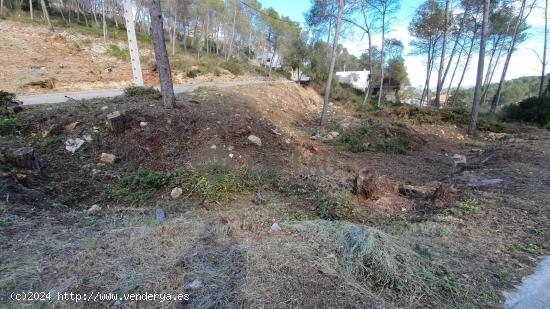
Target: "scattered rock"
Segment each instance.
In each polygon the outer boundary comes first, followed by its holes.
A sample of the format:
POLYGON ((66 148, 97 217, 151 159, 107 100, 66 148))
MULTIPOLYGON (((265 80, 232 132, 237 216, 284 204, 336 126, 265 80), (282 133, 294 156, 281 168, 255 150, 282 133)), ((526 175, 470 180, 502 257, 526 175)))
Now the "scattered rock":
POLYGON ((256 205, 262 205, 266 203, 267 201, 262 195, 262 194, 258 192, 258 194, 257 192, 252 200, 252 202, 256 205))
POLYGON ((215 149, 218 147, 215 145, 211 145, 210 149, 215 149))
POLYGON ((492 186, 496 186, 500 185, 503 181, 502 179, 486 179, 484 180, 479 180, 468 183, 468 186, 475 188, 478 188, 492 186))
POLYGON ((146 122, 142 122, 144 121, 140 122, 140 127, 143 128, 147 126, 149 124, 146 122))
POLYGON ((337 138, 339 136, 339 132, 336 131, 332 131, 327 134, 333 138, 337 138))
POLYGON ((76 121, 74 122, 73 122, 69 124, 64 127, 66 132, 72 132, 76 127, 79 123, 80 122, 76 121))
POLYGON ((292 142, 292 140, 288 138, 286 139, 285 140, 286 145, 287 144, 291 144, 292 142))
POLYGON ((181 187, 176 187, 172 189, 171 193, 171 197, 174 199, 178 199, 183 193, 183 191, 181 187))
POLYGON ((105 163, 112 164, 117 160, 117 157, 115 155, 107 153, 101 153, 100 157, 100 161, 105 163))
POLYGON ((15 176, 18 181, 25 181, 28 177, 28 175, 26 174, 20 173, 16 173, 15 176))
POLYGON ((90 214, 94 214, 98 213, 102 210, 100 206, 96 204, 93 205, 86 211, 90 214))
POLYGON ((102 106, 101 109, 102 111, 106 111, 109 107, 106 105, 102 106))
POLYGON ((162 223, 165 219, 165 213, 163 208, 157 208, 155 212, 156 219, 157 221, 162 223))
POLYGON ((230 158, 233 158, 234 156, 233 152, 232 154, 231 152, 229 155, 230 158))
POLYGON ((202 280, 198 279, 194 279, 194 280, 186 285, 185 286, 184 288, 187 290, 195 290, 199 289, 203 287, 203 283, 202 280))
POLYGON ((262 142, 260 138, 254 135, 249 135, 248 138, 249 141, 254 144, 258 146, 259 147, 263 146, 262 145, 262 142))
POLYGON ((2 150, 2 154, 7 162, 12 165, 19 168, 35 170, 40 170, 41 166, 41 163, 33 148, 31 147, 22 147, 20 148, 7 148, 2 150))
POLYGON ((65 149, 70 152, 73 153, 74 153, 83 145, 85 141, 83 139, 77 138, 69 138, 69 139, 65 141, 65 149))
POLYGON ((452 156, 453 162, 455 167, 462 167, 466 166, 467 162, 467 160, 466 156, 459 154, 455 154, 452 156))
POLYGON ((88 134, 83 136, 84 140, 88 142, 92 142, 93 140, 92 136, 88 134))
POLYGON ((281 228, 279 224, 277 223, 273 223, 270 229, 272 230, 270 231, 276 232, 281 230, 281 228))

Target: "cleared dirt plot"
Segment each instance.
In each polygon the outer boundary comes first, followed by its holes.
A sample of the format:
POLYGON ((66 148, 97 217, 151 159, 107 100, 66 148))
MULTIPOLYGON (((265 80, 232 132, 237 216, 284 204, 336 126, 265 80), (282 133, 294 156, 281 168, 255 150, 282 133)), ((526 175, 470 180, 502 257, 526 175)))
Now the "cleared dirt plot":
POLYGON ((203 88, 178 99, 176 109, 163 109, 157 94, 93 100, 30 108, 2 116, 2 149, 0 199, 0 302, 5 307, 22 306, 9 298, 8 291, 40 291, 86 293, 189 293, 188 301, 160 302, 105 300, 86 305, 54 300, 46 304, 63 308, 85 307, 158 308, 296 307, 355 308, 427 307, 432 308, 499 307, 504 304, 503 290, 509 290, 534 268, 538 257, 549 251, 550 209, 550 138, 547 130, 521 125, 487 126, 475 140, 467 136, 459 112, 400 106, 367 113, 332 104, 329 124, 322 127, 315 125, 323 100, 313 89, 293 84, 276 83, 219 89, 203 88), (17 168, 8 150, 32 146, 41 169, 17 168), (125 117, 123 131, 115 133, 107 122, 108 115, 116 111, 125 117), (164 218, 155 213, 162 207, 164 218))

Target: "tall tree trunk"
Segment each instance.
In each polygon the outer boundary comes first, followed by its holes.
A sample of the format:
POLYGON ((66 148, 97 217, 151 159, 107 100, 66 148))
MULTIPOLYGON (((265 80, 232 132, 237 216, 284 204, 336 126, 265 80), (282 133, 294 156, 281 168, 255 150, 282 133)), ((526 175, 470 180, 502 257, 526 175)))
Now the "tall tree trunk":
POLYGON ((104 44, 107 44, 108 40, 108 35, 106 19, 105 12, 105 0, 102 0, 102 18, 103 36, 104 44))
POLYGON ((173 87, 170 65, 165 41, 163 23, 163 18, 160 4, 160 0, 151 0, 150 9, 151 26, 155 56, 159 75, 161 92, 162 94, 164 106, 168 108, 175 107, 175 97, 173 87))
POLYGON ((44 0, 40 0, 41 2, 41 6, 43 13, 44 16, 47 22, 49 31, 52 32, 54 31, 54 29, 52 25, 46 5, 44 0))
POLYGON ((232 32, 229 44, 229 49, 226 58, 226 62, 232 55, 233 43, 235 35, 236 18, 237 14, 237 1, 234 1, 234 12, 233 17, 232 32))
POLYGON ((381 62, 380 66, 381 72, 379 89, 377 106, 378 105, 379 107, 381 104, 383 93, 384 70, 384 65, 385 59, 384 55, 385 49, 385 24, 386 12, 386 8, 384 8, 384 10, 382 14, 382 29, 381 27, 382 33, 381 31, 382 36, 381 49, 381 62))
POLYGON ((4 0, 0 0, 0 14, 3 14, 4 8, 4 0))
POLYGON ((371 77, 373 73, 372 52, 372 37, 368 20, 368 16, 366 10, 366 8, 363 1, 362 4, 362 13, 365 25, 365 29, 367 34, 368 42, 368 48, 369 56, 368 54, 369 68, 369 75, 367 78, 367 86, 365 90, 365 94, 364 98, 363 105, 365 105, 369 102, 371 89, 371 77))
POLYGON ((499 104, 501 95, 502 87, 504 83, 508 67, 514 50, 517 37, 518 30, 520 26, 523 22, 523 17, 525 10, 526 0, 522 0, 520 11, 518 15, 518 19, 514 28, 512 39, 510 44, 505 62, 501 76, 501 78, 498 86, 497 91, 491 103, 490 114, 495 113, 496 109, 499 104))
POLYGON ((546 59, 547 51, 547 45, 548 23, 548 0, 545 0, 545 17, 544 38, 543 56, 542 63, 542 71, 540 80, 539 91, 539 97, 541 98, 543 97, 545 74, 546 59))
POLYGON ((449 0, 445 0, 445 5, 444 30, 442 46, 440 63, 438 73, 438 78, 436 90, 435 106, 440 108, 440 101, 441 91, 443 86, 442 81, 443 83, 443 77, 445 61, 445 57, 447 41, 448 37, 449 9, 449 0))
POLYGON ((176 42, 177 34, 176 36, 177 22, 177 10, 175 10, 174 15, 173 29, 172 42, 172 55, 175 55, 176 51, 176 42))
POLYGON ((33 6, 32 0, 29 0, 29 7, 30 17, 32 21, 34 19, 33 6))
MULTIPOLYGON (((451 87, 459 67, 461 60, 462 55, 465 49, 463 44, 457 57, 456 64, 453 70, 453 72, 449 81, 449 84, 446 91, 446 94, 444 102, 444 106, 447 106, 447 104, 451 87)), ((449 65, 451 64, 449 61, 449 65)))
POLYGON ((323 125, 324 121, 328 108, 329 101, 330 99, 330 95, 334 70, 337 54, 337 48, 341 22, 342 18, 344 4, 344 0, 339 0, 338 10, 338 14, 336 22, 334 40, 332 48, 331 62, 329 70, 328 78, 325 89, 324 96, 323 107, 320 118, 320 125, 323 125))
POLYGON ((209 32, 210 14, 210 12, 208 12, 206 18, 206 25, 205 36, 206 54, 209 55, 209 37, 208 39, 209 32))
MULTIPOLYGON (((456 35, 457 37, 452 48, 449 60, 446 67, 442 78, 441 85, 443 87, 450 68, 453 59, 459 42, 466 23, 466 19, 468 12, 468 8, 466 8, 462 16, 459 28, 456 35)), ((448 95, 448 91, 444 102, 444 106, 446 104, 448 95)), ((457 61, 457 65, 453 73, 456 72, 456 68, 457 68, 460 61, 457 61)), ((463 49, 463 45, 459 54, 462 55, 463 49)), ((460 55, 458 58, 460 59, 460 55)))
POLYGON ((95 23, 96 27, 99 28, 99 23, 97 17, 96 8, 94 4, 94 8, 92 10, 95 23))
POLYGON ((453 95, 457 94, 459 91, 463 82, 469 63, 473 52, 473 50, 475 43, 475 39, 477 31, 477 29, 472 36, 471 41, 470 47, 468 52, 466 60, 462 73, 461 77, 457 86, 455 90, 453 95))
POLYGON ((490 7, 490 0, 484 0, 483 11, 482 33, 481 34, 479 57, 478 64, 476 82, 474 97, 472 105, 471 116, 471 121, 468 132, 469 135, 475 135, 477 127, 477 121, 479 110, 481 94, 481 90, 483 79, 484 64, 485 56, 486 42, 486 38, 488 34, 488 23, 490 7))
POLYGON ((432 46, 431 39, 430 37, 428 53, 428 57, 426 71, 426 78, 420 101, 420 106, 422 106, 422 104, 426 96, 426 92, 428 88, 429 90, 429 85, 431 62, 431 52, 432 46))

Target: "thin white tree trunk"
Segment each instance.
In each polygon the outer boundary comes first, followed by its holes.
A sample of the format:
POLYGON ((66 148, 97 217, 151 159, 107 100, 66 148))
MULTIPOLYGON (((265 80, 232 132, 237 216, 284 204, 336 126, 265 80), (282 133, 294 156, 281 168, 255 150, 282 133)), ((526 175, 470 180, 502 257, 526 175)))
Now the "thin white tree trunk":
POLYGON ((344 4, 344 0, 339 0, 338 11, 338 16, 336 22, 334 40, 332 48, 331 63, 330 65, 328 79, 326 85, 324 96, 323 107, 320 118, 320 125, 323 125, 324 119, 326 115, 330 98, 330 94, 334 70, 337 54, 337 48, 341 22, 344 4))
POLYGON ((32 21, 34 19, 33 6, 32 0, 29 0, 29 5, 30 17, 32 21))
POLYGON ((47 8, 44 0, 39 0, 41 1, 41 5, 43 13, 44 16, 47 21, 49 31, 53 32, 54 30, 53 26, 50 19, 49 14, 47 10, 47 8))
POLYGON ((177 12, 175 12, 174 17, 173 27, 172 44, 172 55, 175 55, 176 51, 176 38, 177 20, 177 12))
POLYGON ((107 44, 108 40, 108 35, 106 19, 105 12, 105 0, 102 0, 102 20, 103 34, 104 44, 107 44))
POLYGON ((228 60, 232 55, 233 43, 235 35, 236 18, 237 12, 237 1, 234 1, 234 12, 233 19, 232 32, 229 44, 229 50, 227 54, 226 60, 228 60))
POLYGON ((384 55, 385 49, 385 17, 386 19, 385 7, 384 10, 382 14, 382 32, 381 53, 381 66, 380 64, 381 69, 380 86, 379 85, 378 101, 377 105, 380 106, 382 101, 383 93, 384 70, 384 63, 385 59, 384 55))

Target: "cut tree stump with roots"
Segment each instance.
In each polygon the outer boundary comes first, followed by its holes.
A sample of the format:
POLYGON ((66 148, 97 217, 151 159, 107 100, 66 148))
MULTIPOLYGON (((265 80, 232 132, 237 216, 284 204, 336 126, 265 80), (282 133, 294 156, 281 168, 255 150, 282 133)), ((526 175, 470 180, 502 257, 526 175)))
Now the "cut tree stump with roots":
POLYGON ((114 133, 119 134, 125 131, 126 120, 124 115, 118 111, 115 111, 107 115, 107 121, 110 127, 114 133))
POLYGON ((32 170, 40 170, 41 166, 40 161, 32 147, 22 147, 20 148, 8 148, 3 150, 2 152, 7 162, 15 167, 32 170))

